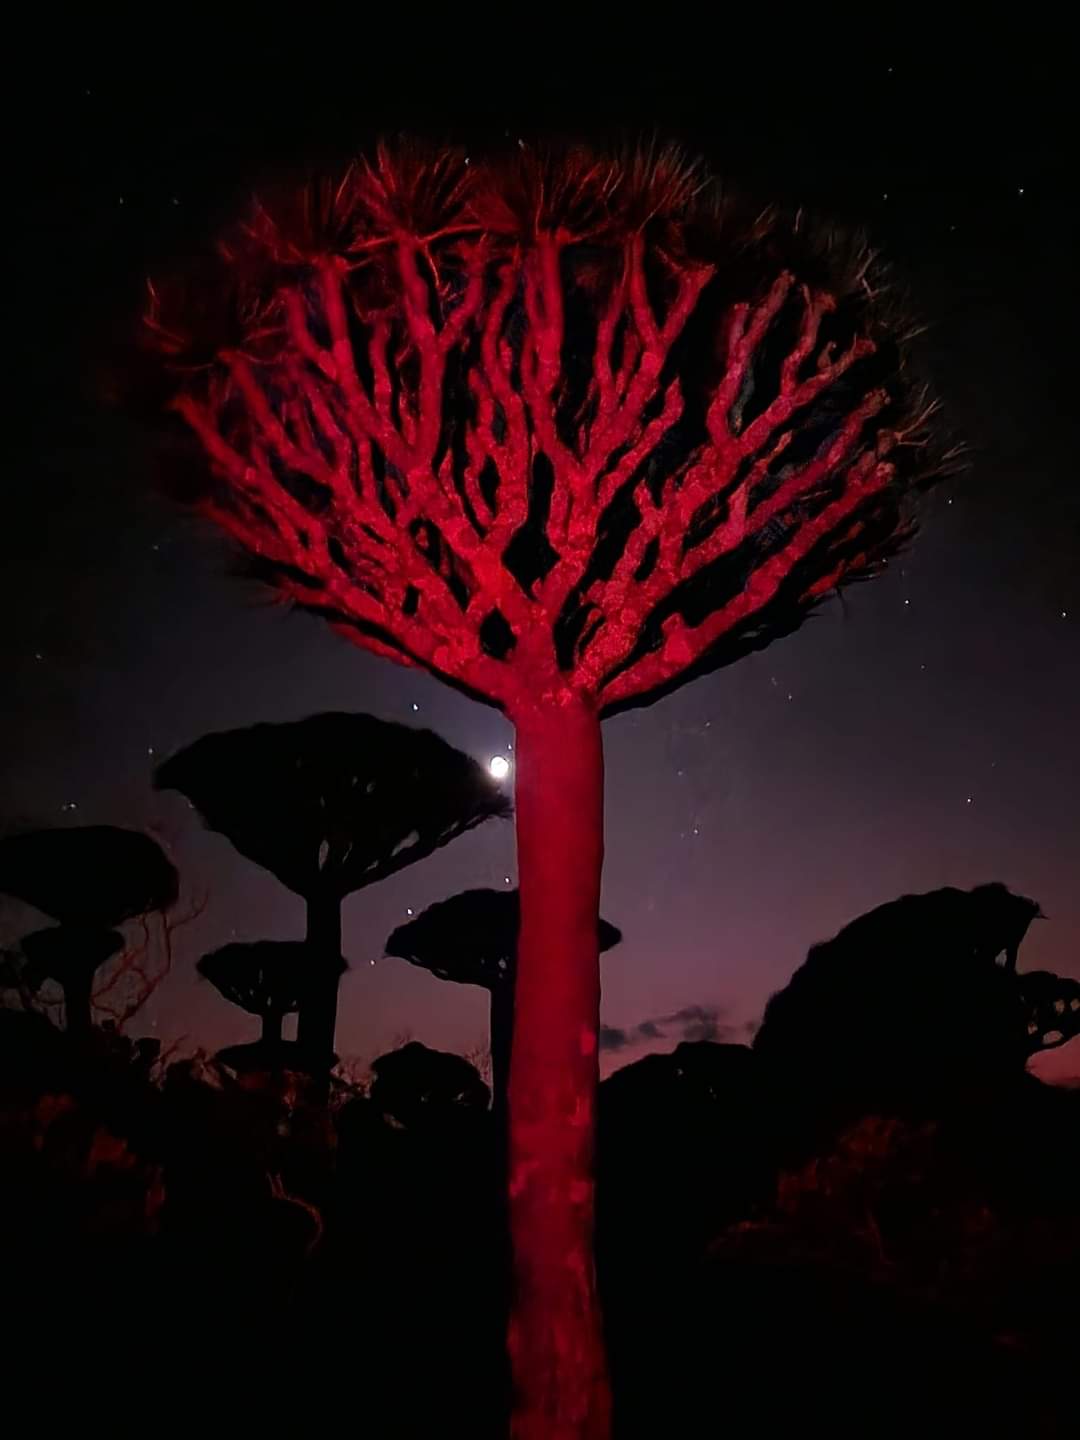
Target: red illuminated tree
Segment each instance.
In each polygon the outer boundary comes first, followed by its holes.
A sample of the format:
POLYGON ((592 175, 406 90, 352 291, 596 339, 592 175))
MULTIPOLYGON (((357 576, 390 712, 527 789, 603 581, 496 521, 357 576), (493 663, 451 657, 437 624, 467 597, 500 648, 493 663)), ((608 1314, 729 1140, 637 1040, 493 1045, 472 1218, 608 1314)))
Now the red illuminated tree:
POLYGON ((203 510, 252 555, 281 593, 380 655, 429 670, 506 711, 517 729, 516 803, 521 922, 510 1090, 510 1214, 515 1261, 510 1337, 517 1437, 605 1436, 609 1427, 607 1384, 592 1257, 594 1114, 598 1064, 598 904, 603 849, 601 714, 641 702, 789 631, 839 584, 871 572, 908 532, 903 496, 928 470, 926 407, 904 379, 903 335, 867 252, 813 233, 801 218, 750 217, 669 151, 615 160, 575 150, 545 157, 525 147, 497 162, 402 147, 353 164, 338 182, 310 184, 277 206, 262 204, 220 250, 221 270, 179 296, 155 290, 148 323, 179 384, 171 403, 203 446, 216 482, 202 496, 203 510))

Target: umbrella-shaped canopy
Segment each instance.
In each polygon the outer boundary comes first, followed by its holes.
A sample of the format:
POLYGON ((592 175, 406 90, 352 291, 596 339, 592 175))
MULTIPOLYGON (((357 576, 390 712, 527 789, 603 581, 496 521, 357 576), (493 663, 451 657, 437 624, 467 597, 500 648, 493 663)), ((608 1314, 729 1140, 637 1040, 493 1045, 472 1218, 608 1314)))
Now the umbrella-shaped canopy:
MULTIPOLYGON (((517 945, 520 917, 518 890, 476 889, 462 892, 428 907, 417 917, 395 929, 385 943, 385 953, 426 969, 439 978, 494 990, 510 973, 517 945)), ((621 930, 601 918, 599 922, 599 949, 606 952, 622 940, 621 930)))
POLYGON ((0 839, 0 890, 29 904, 66 925, 109 928, 141 914, 166 909, 175 902, 178 894, 178 873, 154 839, 140 832, 109 826, 88 826, 28 832, 0 839))
POLYGON ((156 787, 181 791, 198 810, 209 828, 225 835, 239 851, 303 897, 328 890, 341 898, 407 866, 488 818, 510 814, 509 799, 480 764, 432 733, 362 714, 326 713, 283 724, 264 724, 206 736, 164 762, 157 771, 156 787))
POLYGON ((52 979, 63 985, 74 978, 90 975, 124 948, 124 937, 117 930, 59 926, 41 929, 23 937, 19 944, 27 961, 24 977, 32 990, 37 991, 45 979, 52 979))
MULTIPOLYGON (((299 1011, 310 979, 312 959, 309 946, 304 942, 257 941, 248 943, 231 943, 202 957, 197 963, 198 972, 211 983, 227 1001, 254 1015, 286 1015, 299 1011)), ((339 964, 342 973, 346 967, 343 959, 339 964)))

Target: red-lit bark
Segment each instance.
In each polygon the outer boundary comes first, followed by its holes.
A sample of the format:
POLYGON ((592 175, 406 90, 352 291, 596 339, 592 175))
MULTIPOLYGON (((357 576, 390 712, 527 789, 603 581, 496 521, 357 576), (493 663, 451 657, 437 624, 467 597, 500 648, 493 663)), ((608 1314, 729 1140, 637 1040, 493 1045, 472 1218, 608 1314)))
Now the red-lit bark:
POLYGON ((511 1331, 518 1437, 603 1437, 608 1403, 591 1260, 593 1096, 596 1082, 598 901, 602 844, 599 714, 660 692, 700 665, 730 660, 794 626, 832 588, 872 569, 906 531, 900 504, 905 482, 928 472, 922 451, 928 408, 909 403, 894 326, 877 308, 869 259, 845 264, 806 244, 801 218, 786 232, 703 199, 700 177, 666 153, 619 163, 575 152, 548 162, 524 151, 513 166, 381 151, 333 186, 308 190, 299 218, 259 212, 225 256, 241 302, 230 338, 191 352, 155 302, 150 324, 184 381, 173 404, 202 442, 220 485, 204 509, 270 571, 280 590, 376 653, 432 670, 506 710, 519 728, 518 827, 522 916, 511 1072, 510 1153, 516 1286, 511 1331))
POLYGON ((603 767, 599 716, 591 703, 568 695, 561 704, 551 701, 515 710, 517 761, 516 807, 521 911, 509 1093, 509 1214, 514 1256, 514 1296, 509 1345, 517 1393, 515 1436, 522 1440, 606 1436, 610 1409, 593 1255, 594 1189, 593 1165, 600 991, 597 922, 603 849, 603 767))

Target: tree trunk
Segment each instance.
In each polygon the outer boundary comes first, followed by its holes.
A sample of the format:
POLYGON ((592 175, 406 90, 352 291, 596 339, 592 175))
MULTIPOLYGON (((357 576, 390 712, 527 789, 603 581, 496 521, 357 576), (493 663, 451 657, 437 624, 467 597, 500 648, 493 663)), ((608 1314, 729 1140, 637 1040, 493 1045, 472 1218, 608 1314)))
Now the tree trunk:
POLYGON ((72 973, 65 978, 62 985, 64 1000, 64 1014, 65 1030, 67 1034, 84 1036, 88 1035, 92 1027, 92 990, 95 971, 88 970, 83 973, 72 973))
POLYGON ((492 1100, 492 1114, 501 1132, 505 1128, 512 1047, 514 999, 514 972, 512 957, 510 973, 500 982, 496 982, 490 992, 489 1019, 489 1039, 491 1059, 492 1100))
POLYGON ((516 814, 521 922, 518 950, 509 1095, 509 1214, 513 1259, 513 1286, 508 1342, 515 1393, 511 1428, 514 1440, 606 1440, 610 1426, 610 1401, 593 1254, 595 1111, 598 1076, 599 980, 598 925, 603 842, 603 769, 600 724, 596 710, 576 698, 565 704, 517 709, 516 814))
POLYGON ((279 1045, 282 1039, 283 1014, 279 1012, 264 1012, 262 1019, 262 1030, 261 1039, 263 1043, 270 1045, 279 1045))
POLYGON ((297 1039, 304 1051, 306 1059, 318 1073, 328 1074, 333 1065, 338 994, 341 972, 341 899, 335 892, 307 897, 307 939, 313 971, 311 983, 299 1013, 297 1039))

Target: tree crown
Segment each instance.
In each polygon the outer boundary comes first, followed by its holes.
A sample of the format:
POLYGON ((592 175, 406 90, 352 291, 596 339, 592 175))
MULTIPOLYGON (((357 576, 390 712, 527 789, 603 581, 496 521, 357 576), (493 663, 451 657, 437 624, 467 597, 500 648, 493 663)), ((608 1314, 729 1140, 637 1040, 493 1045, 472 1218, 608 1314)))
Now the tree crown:
POLYGON ((479 763, 431 732, 361 714, 327 713, 292 722, 254 726, 207 735, 164 761, 155 774, 156 786, 185 794, 211 829, 226 835, 239 852, 275 875, 286 886, 305 897, 328 892, 341 897, 376 882, 418 860, 487 819, 510 814, 510 801, 479 763))
POLYGON ((401 144, 356 161, 335 181, 313 181, 255 210, 221 245, 213 275, 189 273, 186 293, 154 287, 147 324, 175 385, 171 403, 201 442, 215 477, 201 504, 289 600, 320 613, 370 650, 431 670, 507 709, 579 693, 607 710, 640 700, 790 630, 835 587, 873 572, 911 531, 905 496, 940 469, 927 427, 934 408, 908 381, 905 328, 871 251, 810 225, 803 215, 753 214, 670 148, 612 158, 578 148, 483 158, 401 144))

